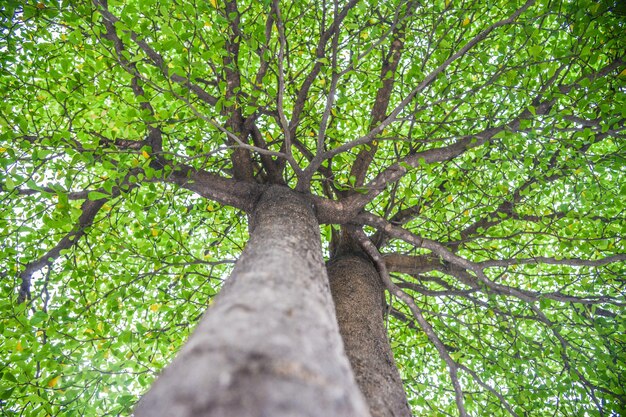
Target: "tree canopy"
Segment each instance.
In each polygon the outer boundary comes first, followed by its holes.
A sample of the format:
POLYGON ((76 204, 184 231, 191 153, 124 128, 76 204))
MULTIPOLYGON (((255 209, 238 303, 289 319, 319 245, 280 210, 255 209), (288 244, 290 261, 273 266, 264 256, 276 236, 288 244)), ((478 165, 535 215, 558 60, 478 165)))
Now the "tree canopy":
POLYGON ((353 227, 388 288, 387 328, 414 415, 615 416, 626 411, 626 322, 624 317, 626 261, 626 47, 624 10, 618 1, 564 0, 439 0, 431 2, 400 0, 238 1, 234 0, 6 1, 0 7, 0 200, 1 294, 0 301, 0 409, 4 415, 130 415, 134 403, 179 349, 229 273, 248 238, 246 214, 268 184, 282 184, 308 196, 317 214, 326 251, 340 225, 353 227))

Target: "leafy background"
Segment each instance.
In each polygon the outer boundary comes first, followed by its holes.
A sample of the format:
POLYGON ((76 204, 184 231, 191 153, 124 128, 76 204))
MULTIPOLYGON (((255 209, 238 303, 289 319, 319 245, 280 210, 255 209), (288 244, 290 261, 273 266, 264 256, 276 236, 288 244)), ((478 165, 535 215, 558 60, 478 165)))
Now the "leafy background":
MULTIPOLYGON (((281 4, 286 53, 282 59, 279 26, 266 24, 272 6, 265 1, 239 5, 239 16, 230 14, 221 1, 108 1, 108 11, 120 19, 113 26, 122 49, 111 39, 97 2, 3 2, 0 50, 0 186, 1 286, 0 409, 4 415, 129 415, 132 406, 160 369, 171 360, 228 274, 248 238, 245 213, 207 200, 166 181, 169 171, 153 164, 157 157, 229 177, 235 173, 231 158, 235 147, 224 132, 235 109, 254 121, 259 134, 254 146, 275 153, 284 152, 285 132, 277 116, 279 91, 288 117, 303 105, 294 133, 293 162, 286 164, 283 179, 292 187, 298 182, 297 168, 310 165, 322 127, 325 150, 332 150, 367 134, 372 128, 371 108, 386 79, 394 78, 389 110, 399 111, 376 138, 326 159, 314 173, 310 191, 320 196, 367 193, 366 183, 393 165, 408 171, 369 202, 365 210, 391 221, 411 212, 402 227, 437 242, 474 263, 495 262, 484 271, 490 282, 542 295, 533 302, 482 287, 475 289, 445 269, 412 275, 393 272, 393 281, 411 296, 460 368, 467 410, 476 415, 618 415, 625 410, 624 232, 626 196, 624 122, 626 115, 623 11, 616 1, 536 1, 514 23, 500 26, 453 62, 446 61, 493 23, 509 17, 524 3, 509 1, 443 1, 407 6, 406 2, 358 1, 348 10, 337 37, 320 40, 343 3, 299 1, 281 4), (409 156, 494 130, 489 142, 443 162, 408 161, 409 156), (398 23, 403 23, 405 45, 395 74, 380 74, 398 23), (32 301, 17 303, 20 274, 37 260, 47 261, 32 277, 32 301), (378 148, 366 178, 358 179, 351 170, 360 151, 378 148), (99 204, 99 211, 83 236, 77 234, 83 213, 99 204), (162 152, 140 142, 156 128, 162 133, 162 152), (229 70, 240 73, 240 86, 233 92, 225 82, 229 70), (240 46, 238 63, 228 62, 233 39, 240 46), (403 105, 403 100, 443 65, 443 69, 403 105), (191 80, 207 94, 204 98, 180 80, 191 80), (309 76, 311 86, 302 104, 297 100, 309 76), (610 258, 619 262, 583 264, 577 261, 610 258), (239 17, 239 34, 230 29, 234 19, 239 17), (65 238, 68 246, 51 253, 65 238)), ((387 328, 415 415, 455 415, 457 411, 449 373, 436 347, 412 319, 412 311, 396 298, 390 298, 387 328)), ((418 256, 430 252, 398 239, 386 239, 382 253, 418 256)), ((264 154, 254 151, 258 182, 272 175, 261 170, 264 154)), ((322 237, 328 246, 332 225, 322 225, 322 237)))

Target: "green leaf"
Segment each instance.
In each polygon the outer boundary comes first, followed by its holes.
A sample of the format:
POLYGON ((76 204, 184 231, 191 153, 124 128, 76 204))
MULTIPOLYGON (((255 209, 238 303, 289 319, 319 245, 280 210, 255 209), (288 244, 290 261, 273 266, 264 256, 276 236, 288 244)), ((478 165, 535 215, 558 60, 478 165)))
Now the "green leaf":
POLYGON ((110 198, 110 195, 100 192, 96 191, 92 191, 88 193, 88 199, 94 201, 103 199, 110 198))

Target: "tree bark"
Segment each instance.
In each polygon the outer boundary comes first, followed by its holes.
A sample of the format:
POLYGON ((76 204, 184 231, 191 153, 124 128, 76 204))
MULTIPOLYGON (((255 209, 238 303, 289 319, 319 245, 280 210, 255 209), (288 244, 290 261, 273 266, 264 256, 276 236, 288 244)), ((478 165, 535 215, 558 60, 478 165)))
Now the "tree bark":
POLYGON ((365 402, 356 384, 344 351, 337 325, 322 255, 319 227, 311 206, 299 195, 283 187, 273 186, 263 194, 252 215, 250 239, 226 284, 172 364, 167 367, 136 407, 134 416, 139 417, 178 416, 249 417, 369 416, 365 402))
POLYGON ((358 384, 367 401, 372 417, 410 417, 411 415, 400 375, 395 364, 384 323, 384 289, 377 270, 367 256, 354 243, 344 238, 336 253, 329 262, 327 267, 340 330, 348 357, 358 384))

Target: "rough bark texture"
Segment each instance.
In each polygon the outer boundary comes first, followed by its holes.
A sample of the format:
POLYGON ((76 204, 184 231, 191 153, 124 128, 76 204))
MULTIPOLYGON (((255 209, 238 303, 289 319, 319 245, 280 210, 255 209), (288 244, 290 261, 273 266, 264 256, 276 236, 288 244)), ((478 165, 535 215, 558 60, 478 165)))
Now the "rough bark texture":
POLYGON ((356 384, 342 345, 322 257, 319 228, 311 207, 303 198, 285 188, 272 186, 262 196, 254 212, 251 237, 229 280, 203 318, 197 328, 172 364, 167 368, 139 403, 135 411, 135 417, 174 416, 178 417, 221 416, 227 417, 336 416, 369 416, 366 404, 356 384))
POLYGON ((342 338, 358 384, 368 403, 372 417, 410 417, 411 413, 408 405, 401 378, 395 364, 388 340, 383 318, 385 304, 383 287, 377 271, 369 259, 352 244, 344 241, 328 265, 329 278, 342 338))

